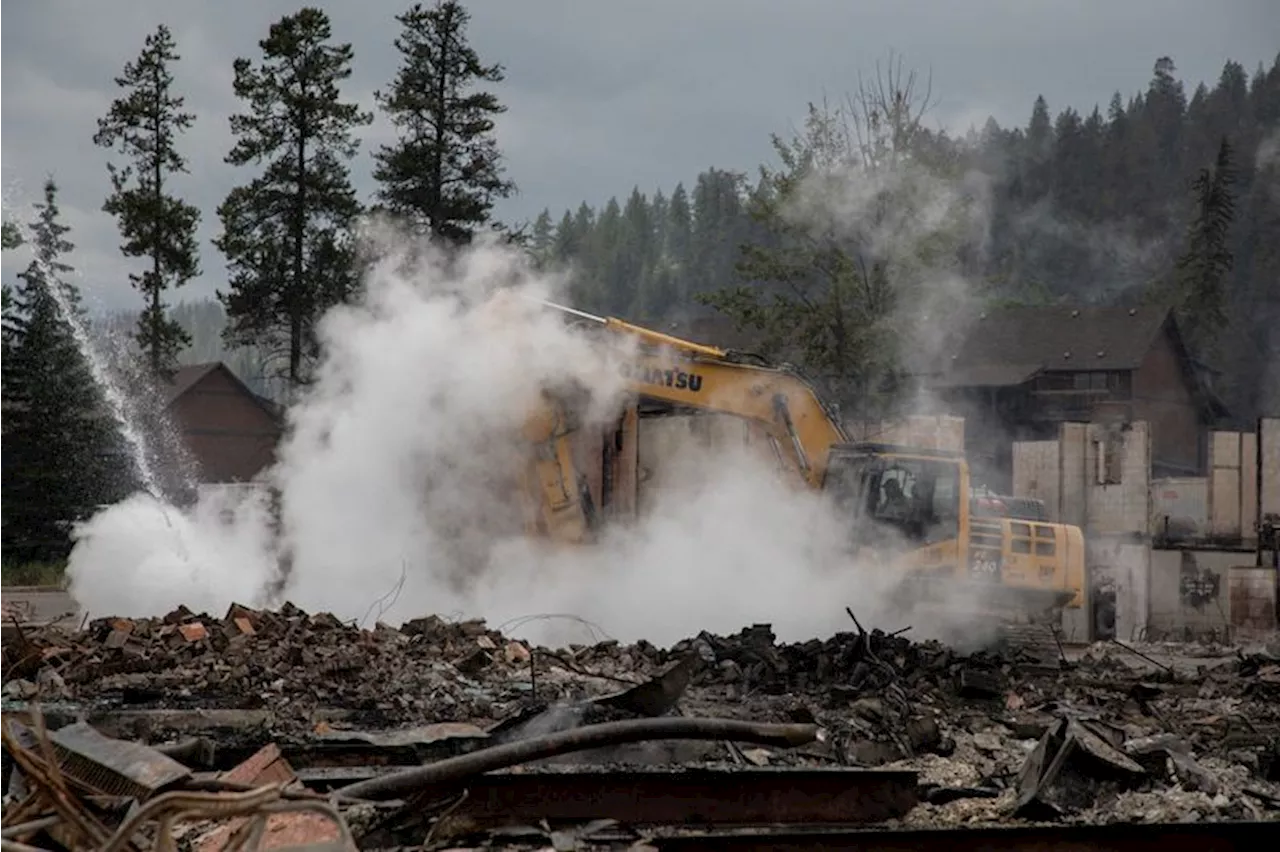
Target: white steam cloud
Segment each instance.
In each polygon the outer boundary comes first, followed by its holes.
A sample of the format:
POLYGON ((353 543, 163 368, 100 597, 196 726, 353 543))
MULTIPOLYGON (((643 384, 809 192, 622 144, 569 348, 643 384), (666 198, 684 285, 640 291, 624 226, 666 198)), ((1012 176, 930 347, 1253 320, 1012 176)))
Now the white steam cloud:
POLYGON ((1270 168, 1280 168, 1280 129, 1271 133, 1259 143, 1256 155, 1256 166, 1259 171, 1265 171, 1270 168))
MULTIPOLYGON (((208 495, 188 511, 140 495, 103 511, 78 528, 68 570, 72 595, 93 615, 157 616, 179 605, 220 614, 231 602, 269 606, 286 601, 371 625, 375 617, 391 623, 428 614, 486 617, 492 625, 542 613, 568 613, 598 625, 615 639, 671 642, 704 629, 730 631, 752 622, 770 622, 784 638, 805 638, 848 627, 845 604, 875 623, 891 576, 853 563, 844 548, 848 531, 819 495, 792 490, 765 461, 741 449, 686 449, 663 458, 664 475, 651 482, 653 510, 634 526, 612 528, 595 544, 574 548, 524 538, 513 476, 529 450, 520 432, 542 388, 572 382, 590 388, 602 420, 617 402, 620 348, 606 352, 535 301, 554 297, 559 281, 533 274, 514 250, 484 243, 448 263, 432 254, 393 252, 370 273, 362 301, 330 311, 318 329, 324 355, 313 387, 289 413, 289 429, 271 476, 281 495, 275 512, 256 494, 239 501, 208 495)), ((542 641, 583 641, 590 633, 570 620, 539 620, 519 632, 542 641)))

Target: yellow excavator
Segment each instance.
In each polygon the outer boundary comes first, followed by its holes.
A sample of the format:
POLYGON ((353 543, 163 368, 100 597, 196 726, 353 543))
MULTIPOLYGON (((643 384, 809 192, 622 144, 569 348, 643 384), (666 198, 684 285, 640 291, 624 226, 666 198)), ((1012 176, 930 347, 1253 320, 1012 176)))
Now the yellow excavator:
POLYGON ((637 435, 643 419, 692 412, 731 415, 746 422, 796 485, 828 494, 848 522, 851 547, 859 558, 873 558, 902 577, 902 595, 907 606, 950 604, 965 596, 1005 623, 1050 623, 1059 620, 1062 609, 1083 606, 1084 540, 1079 527, 999 514, 990 510, 991 501, 976 498, 964 454, 881 444, 851 442, 835 411, 800 373, 756 356, 687 341, 622 321, 544 302, 573 322, 586 324, 604 334, 621 336, 636 348, 624 367, 631 399, 617 419, 594 436, 580 421, 581 402, 571 393, 544 393, 545 405, 528 419, 524 433, 535 449, 524 472, 523 489, 528 498, 527 530, 564 543, 589 543, 602 525, 636 516, 637 435))

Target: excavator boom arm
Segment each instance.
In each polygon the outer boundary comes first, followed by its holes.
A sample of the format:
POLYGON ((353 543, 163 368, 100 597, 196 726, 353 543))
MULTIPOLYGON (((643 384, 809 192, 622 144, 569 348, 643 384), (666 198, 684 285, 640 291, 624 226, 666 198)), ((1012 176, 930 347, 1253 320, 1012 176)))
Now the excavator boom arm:
MULTIPOLYGON (((546 302, 544 306, 560 311, 576 322, 585 321, 607 335, 617 335, 637 343, 637 353, 623 364, 624 377, 635 396, 659 401, 678 407, 736 416, 758 425, 774 442, 779 453, 810 487, 821 487, 831 447, 848 441, 837 415, 806 379, 788 367, 751 363, 737 353, 689 341, 609 317, 601 317, 546 302)), ((572 455, 573 421, 565 401, 546 393, 543 409, 532 414, 526 425, 526 435, 536 448, 525 476, 525 489, 540 507, 534 513, 536 526, 563 539, 578 540, 589 537, 595 512, 572 455)))
POLYGON ((750 363, 737 353, 675 337, 612 317, 603 317, 544 301, 543 306, 559 311, 577 321, 586 321, 602 331, 635 340, 640 351, 623 369, 635 395, 679 406, 744 418, 762 426, 810 485, 821 487, 830 447, 848 440, 835 411, 824 401, 809 381, 789 367, 750 363))

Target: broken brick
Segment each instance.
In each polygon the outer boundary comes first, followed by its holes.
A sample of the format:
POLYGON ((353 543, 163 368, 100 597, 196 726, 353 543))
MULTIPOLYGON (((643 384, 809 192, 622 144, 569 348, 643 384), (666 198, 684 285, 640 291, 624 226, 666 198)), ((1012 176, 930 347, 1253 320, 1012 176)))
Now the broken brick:
POLYGON ((296 776, 288 761, 284 758, 278 745, 270 743, 241 763, 221 776, 221 780, 232 783, 259 786, 276 783, 286 783, 293 780, 296 776))
POLYGON ((531 654, 527 647, 522 643, 515 641, 509 641, 504 648, 504 656, 508 663, 516 664, 527 663, 531 659, 531 654))
POLYGON ((208 635, 206 628, 201 622, 196 621, 178 625, 178 631, 187 642, 196 642, 206 639, 208 635))

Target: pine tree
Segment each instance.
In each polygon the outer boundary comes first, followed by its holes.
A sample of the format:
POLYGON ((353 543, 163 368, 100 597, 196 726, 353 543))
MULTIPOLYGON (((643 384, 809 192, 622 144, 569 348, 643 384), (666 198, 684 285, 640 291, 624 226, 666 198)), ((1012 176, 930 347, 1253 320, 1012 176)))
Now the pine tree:
POLYGON ((684 187, 683 183, 679 183, 673 192, 668 205, 666 229, 666 241, 665 250, 672 268, 672 280, 671 284, 677 303, 683 307, 688 307, 690 298, 690 276, 688 271, 691 261, 692 227, 692 214, 688 194, 684 187))
POLYGON ((495 117, 506 109, 492 92, 475 89, 480 84, 501 82, 504 78, 501 65, 484 65, 465 37, 470 15, 456 0, 443 0, 430 9, 419 3, 395 18, 403 28, 394 45, 404 59, 389 91, 376 93, 376 99, 401 135, 396 144, 376 151, 374 177, 379 184, 378 197, 389 211, 409 219, 415 228, 454 243, 468 243, 478 227, 486 223, 495 200, 515 192, 515 184, 503 178, 502 160, 493 134, 495 117))
POLYGON ((1192 186, 1196 212, 1187 232, 1185 251, 1176 262, 1183 324, 1191 341, 1204 349, 1212 349, 1227 320, 1227 296, 1225 288, 1233 263, 1228 241, 1235 210, 1232 188, 1235 181, 1232 149, 1228 140, 1223 137, 1213 166, 1201 170, 1192 186))
POLYGON ((535 220, 530 240, 530 250, 536 262, 540 264, 544 264, 551 260, 554 254, 555 232, 549 210, 544 208, 535 220))
POLYGON ((16 223, 9 220, 5 220, 2 225, 2 232, 0 232, 0 238, 3 250, 8 250, 19 247, 23 242, 23 237, 20 229, 16 223))
POLYGON ((552 251, 553 256, 558 263, 566 263, 577 256, 580 250, 582 242, 582 237, 578 232, 572 214, 566 209, 554 232, 552 251))
POLYGON ((228 313, 228 343, 260 345, 274 360, 285 354, 284 374, 292 387, 308 380, 310 362, 317 353, 313 326, 326 309, 351 297, 357 282, 352 226, 361 209, 350 180, 348 164, 359 148, 353 131, 372 122, 372 115, 341 99, 339 84, 350 76, 353 53, 350 43, 333 44, 329 16, 315 7, 307 7, 272 24, 267 37, 259 43, 264 57, 257 67, 246 57, 234 60, 234 93, 247 103, 247 112, 231 117, 231 130, 237 141, 225 161, 236 166, 268 162, 264 172, 248 184, 234 188, 218 209, 223 231, 214 244, 226 255, 230 279, 228 292, 218 294, 228 313))
POLYGON ((67 280, 73 270, 63 259, 75 246, 66 238, 69 228, 61 222, 56 185, 51 178, 44 184, 44 199, 30 228, 33 260, 21 274, 5 312, 3 332, 3 433, 1 474, 3 478, 3 547, 6 558, 21 562, 61 558, 68 550, 68 524, 88 516, 98 504, 118 500, 132 484, 120 464, 120 440, 104 413, 103 397, 79 348, 65 309, 82 322, 84 318, 78 290, 67 280))
POLYGON ((183 110, 184 98, 173 93, 174 79, 169 66, 180 58, 168 28, 162 24, 146 38, 143 50, 114 82, 127 92, 112 103, 106 116, 99 119, 94 141, 99 146, 116 149, 130 161, 124 168, 108 164, 113 190, 102 210, 117 217, 124 256, 148 258, 150 268, 140 274, 130 274, 130 279, 144 295, 146 305, 139 319, 137 339, 154 377, 166 378, 176 366, 179 354, 191 340, 179 325, 166 315, 163 295, 167 289, 179 287, 200 273, 196 233, 201 211, 166 192, 166 186, 173 176, 187 171, 186 162, 176 148, 177 136, 192 126, 195 116, 183 110))

